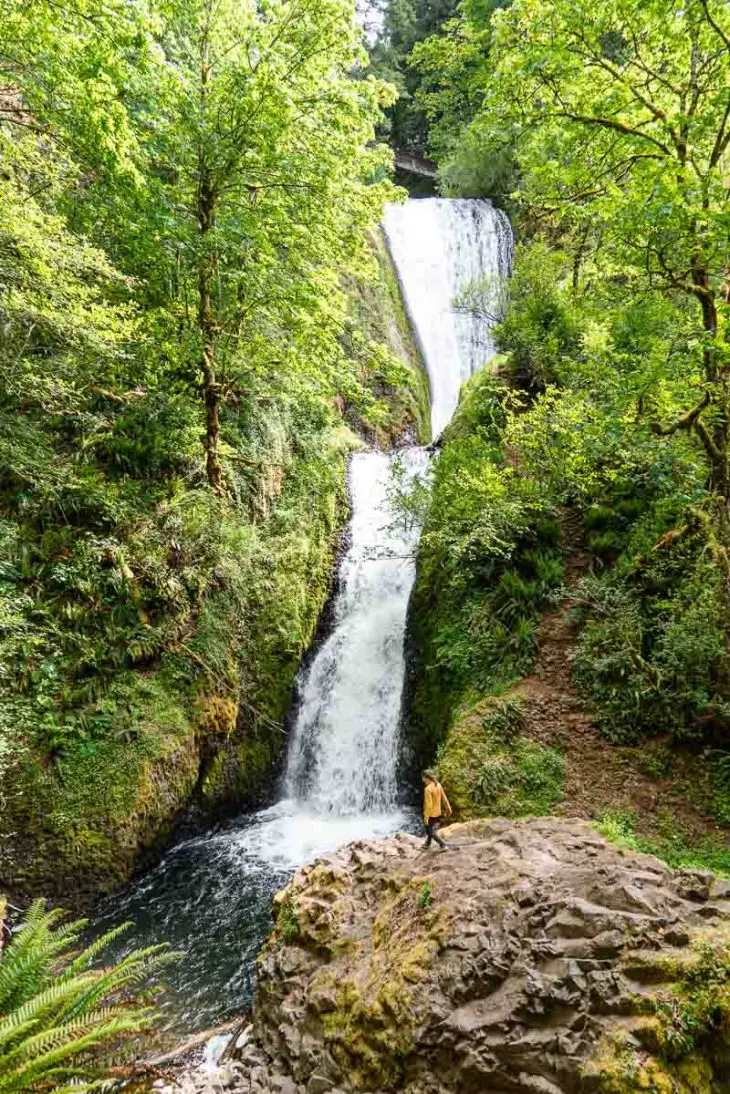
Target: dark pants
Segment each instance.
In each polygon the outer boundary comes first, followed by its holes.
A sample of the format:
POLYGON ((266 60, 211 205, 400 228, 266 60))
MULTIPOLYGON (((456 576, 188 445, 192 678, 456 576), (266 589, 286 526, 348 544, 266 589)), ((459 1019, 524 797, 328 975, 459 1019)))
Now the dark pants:
POLYGON ((446 845, 444 841, 438 836, 436 830, 440 820, 440 817, 430 817, 425 826, 427 832, 426 847, 430 847, 432 840, 434 840, 440 847, 444 848, 446 845))

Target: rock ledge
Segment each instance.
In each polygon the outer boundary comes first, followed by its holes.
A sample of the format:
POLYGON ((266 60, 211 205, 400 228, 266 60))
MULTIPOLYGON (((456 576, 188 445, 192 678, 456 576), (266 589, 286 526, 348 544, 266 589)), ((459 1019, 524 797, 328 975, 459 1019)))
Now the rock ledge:
POLYGON ((333 1094, 337 1092, 405 1090, 410 1094, 569 1094, 573 1092, 654 1090, 674 1094, 722 1091, 726 1058, 718 1037, 717 1059, 687 1050, 685 1058, 666 1063, 655 1003, 694 958, 698 939, 727 946, 730 917, 730 884, 700 871, 674 871, 655 858, 614 848, 581 821, 548 818, 517 821, 493 820, 450 826, 448 853, 422 851, 421 840, 408 836, 354 843, 300 871, 275 903, 276 927, 261 957, 253 1023, 229 1064, 228 1086, 254 1094, 333 1094))

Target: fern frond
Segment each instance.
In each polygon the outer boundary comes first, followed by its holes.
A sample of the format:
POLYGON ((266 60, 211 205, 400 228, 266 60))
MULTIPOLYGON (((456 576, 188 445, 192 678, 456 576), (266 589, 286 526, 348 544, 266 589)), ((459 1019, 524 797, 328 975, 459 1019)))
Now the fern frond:
POLYGON ((43 1042, 39 1036, 34 1049, 32 1058, 23 1062, 16 1060, 11 1064, 12 1070, 0 1078, 0 1091, 5 1091, 5 1083, 23 1084, 30 1090, 33 1082, 63 1062, 70 1060, 74 1061, 72 1071, 77 1072, 82 1080, 85 1076, 84 1065, 77 1062, 86 1052, 126 1034, 137 1033, 140 1028, 140 1022, 134 1018, 124 1019, 118 1018, 94 1028, 79 1036, 72 1037, 68 1042, 61 1038, 61 1043, 57 1043, 62 1032, 57 1030, 47 1032, 56 1035, 56 1041, 44 1052, 43 1042))
POLYGON ((119 926, 106 932, 88 946, 72 961, 64 972, 62 978, 65 979, 73 976, 78 972, 89 967, 94 959, 109 945, 132 926, 131 922, 125 922, 119 926))
POLYGON ((110 1094, 120 1081, 111 1064, 127 1040, 147 1035, 159 1015, 149 1003, 157 991, 138 991, 142 984, 177 957, 163 944, 132 952, 116 965, 91 968, 93 961, 125 927, 112 930, 79 953, 73 949, 84 921, 60 925, 61 911, 47 911, 44 901, 36 901, 0 959, 0 984, 3 1002, 0 1008, 0 1094, 84 1094, 85 1090, 110 1094))
POLYGON ((100 999, 137 986, 158 972, 167 965, 178 959, 179 955, 169 950, 167 944, 162 944, 132 952, 117 965, 107 970, 89 989, 84 995, 64 1009, 63 1014, 64 1018, 71 1018, 95 1006, 100 999))
POLYGON ((45 989, 0 1021, 0 1046, 17 1037, 19 1027, 31 1020, 37 1021, 51 1011, 59 1009, 69 996, 73 997, 85 992, 95 979, 93 972, 66 982, 57 982, 45 989))
POLYGON ((24 920, 23 924, 13 936, 4 953, 0 966, 0 1014, 27 1000, 52 977, 56 960, 78 937, 82 921, 59 926, 58 922, 64 915, 60 909, 45 910, 45 903, 37 900, 31 907, 32 918, 24 920))

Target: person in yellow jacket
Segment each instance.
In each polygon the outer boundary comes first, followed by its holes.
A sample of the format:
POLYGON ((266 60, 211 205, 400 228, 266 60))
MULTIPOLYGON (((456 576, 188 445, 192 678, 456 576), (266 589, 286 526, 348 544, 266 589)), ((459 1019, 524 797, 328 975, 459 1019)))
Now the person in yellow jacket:
POLYGON ((439 845, 442 851, 447 850, 447 845, 438 835, 436 830, 442 815, 451 816, 452 810, 443 788, 432 770, 425 770, 422 775, 424 786, 424 796, 423 815, 427 836, 424 847, 429 848, 433 839, 439 845))

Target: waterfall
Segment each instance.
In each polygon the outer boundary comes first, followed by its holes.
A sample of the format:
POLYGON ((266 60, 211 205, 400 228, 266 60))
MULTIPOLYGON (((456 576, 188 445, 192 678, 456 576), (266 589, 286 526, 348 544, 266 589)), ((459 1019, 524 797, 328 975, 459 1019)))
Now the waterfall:
POLYGON ((435 439, 450 421, 457 406, 461 384, 492 357, 495 351, 490 321, 465 307, 454 306, 464 292, 474 285, 479 286, 490 310, 498 312, 502 285, 510 270, 513 239, 508 217, 485 200, 423 199, 386 207, 384 227, 391 255, 397 271, 408 315, 429 376, 431 395, 432 432, 435 439))
MULTIPOLYGON (((416 529, 405 527, 391 503, 391 472, 397 460, 402 481, 428 466, 427 451, 414 448, 395 454, 366 452, 353 455, 348 473, 351 510, 346 549, 339 568, 331 631, 300 673, 298 706, 278 801, 267 809, 237 819, 230 827, 184 842, 171 850, 158 867, 122 896, 116 895, 94 926, 97 932, 129 919, 135 923, 121 949, 167 940, 186 957, 167 974, 175 992, 168 1004, 172 1023, 188 1028, 208 1025, 242 1009, 251 999, 256 955, 270 928, 270 900, 297 866, 352 839, 390 833, 403 826, 418 830, 418 816, 397 806, 398 729, 404 674, 404 637, 408 601, 415 575, 416 529)), ((449 423, 464 380, 487 361, 494 350, 488 322, 454 308, 454 300, 470 283, 490 279, 492 285, 508 272, 512 238, 506 218, 487 202, 422 199, 386 209, 385 229, 408 311, 430 379, 434 437, 449 423)))
MULTIPOLYGON (((378 453, 356 454, 350 467, 351 545, 342 561, 333 632, 318 651, 300 686, 302 698, 288 754, 286 794, 304 807, 333 816, 392 810, 396 803, 397 735, 404 670, 403 641, 408 601, 414 578, 415 531, 394 533, 387 495, 391 457, 378 453)), ((410 320, 429 376, 434 438, 448 424, 457 406, 461 384, 495 353, 490 321, 456 305, 460 294, 478 284, 490 307, 498 309, 501 285, 509 271, 513 236, 506 216, 484 200, 420 199, 385 208, 384 228, 410 320)), ((401 455, 407 476, 425 468, 427 457, 422 450, 412 449, 401 455)))
POLYGON ((341 816, 363 811, 383 812, 394 807, 397 793, 396 778, 397 732, 404 673, 403 644, 408 600, 415 574, 414 554, 417 532, 398 521, 389 502, 388 491, 394 458, 402 462, 406 478, 427 466, 425 451, 413 449, 395 457, 379 453, 356 454, 351 460, 349 481, 352 509, 349 546, 340 568, 334 630, 318 651, 300 686, 302 697, 288 755, 286 779, 287 794, 317 811, 341 816))

